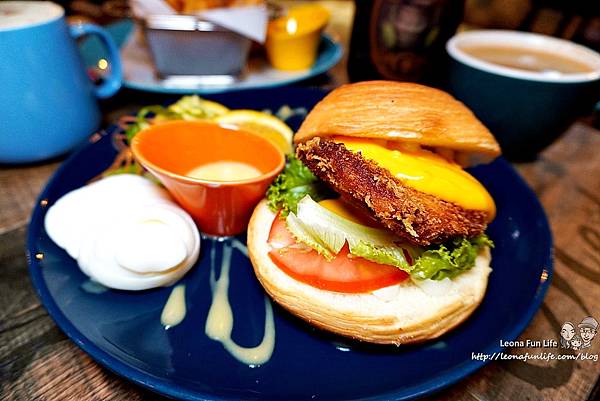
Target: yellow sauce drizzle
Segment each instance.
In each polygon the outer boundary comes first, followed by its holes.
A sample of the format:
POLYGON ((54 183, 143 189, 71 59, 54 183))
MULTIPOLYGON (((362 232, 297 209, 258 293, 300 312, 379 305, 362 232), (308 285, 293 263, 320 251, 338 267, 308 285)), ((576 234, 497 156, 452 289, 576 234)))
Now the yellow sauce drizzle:
POLYGON ((193 178, 204 180, 219 181, 239 181, 259 177, 262 173, 259 169, 247 163, 235 161, 218 161, 198 166, 186 173, 186 176, 193 178))
MULTIPOLYGON (((235 239, 228 239, 221 241, 211 238, 212 244, 210 257, 211 263, 210 282, 213 298, 206 321, 205 328, 206 335, 213 340, 221 342, 225 349, 240 362, 246 364, 250 367, 257 367, 269 361, 272 355, 275 344, 275 327, 272 306, 267 297, 264 298, 265 304, 265 322, 263 338, 260 344, 254 347, 244 347, 235 343, 231 337, 234 321, 234 315, 228 297, 229 278, 232 252, 234 248, 247 257, 248 253, 246 245, 235 239), (217 242, 223 242, 223 249, 220 274, 218 280, 215 276, 216 262, 216 252, 217 242)), ((185 290, 185 284, 180 284, 173 288, 161 314, 161 323, 167 329, 177 325, 182 322, 186 315, 185 290)))
POLYGON ((235 247, 247 256, 247 249, 243 244, 235 239, 229 240, 223 241, 223 249, 220 274, 218 281, 215 277, 215 253, 217 240, 213 240, 213 245, 211 249, 211 264, 210 281, 213 297, 206 322, 205 329, 206 335, 213 340, 221 342, 226 350, 239 361, 252 367, 256 367, 265 363, 270 359, 274 349, 275 341, 275 328, 272 307, 269 301, 265 296, 265 322, 263 338, 260 344, 254 347, 243 347, 235 343, 231 337, 234 321, 234 316, 228 297, 229 277, 232 251, 235 247))
POLYGON ((167 329, 175 326, 182 322, 186 315, 185 290, 185 284, 181 284, 174 287, 163 309, 161 316, 161 324, 167 329))

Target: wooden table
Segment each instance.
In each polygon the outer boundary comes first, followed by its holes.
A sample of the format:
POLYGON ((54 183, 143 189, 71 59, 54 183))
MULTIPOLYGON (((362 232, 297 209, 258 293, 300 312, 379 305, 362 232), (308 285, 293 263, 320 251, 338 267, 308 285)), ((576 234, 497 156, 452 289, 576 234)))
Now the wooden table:
MULTIPOLYGON (((29 281, 24 251, 26 225, 37 194, 60 163, 56 161, 25 167, 0 167, 0 399, 89 400, 154 400, 162 398, 118 377, 97 364, 81 351, 56 327, 36 297, 29 281)), ((576 123, 552 146, 541 154, 537 161, 516 166, 540 198, 551 224, 555 243, 555 269, 554 278, 543 305, 521 338, 539 340, 558 339, 561 324, 566 321, 578 322, 586 316, 600 317, 600 132, 586 124, 576 123)), ((495 361, 465 379, 431 398, 445 400, 591 400, 599 396, 600 362, 563 360, 559 361, 495 361)), ((124 92, 105 106, 106 122, 139 107, 139 94, 124 92)), ((336 85, 346 80, 344 63, 335 68, 325 85, 336 85)), ((347 45, 349 21, 334 23, 334 34, 347 45)), ((348 20, 352 14, 347 5, 339 5, 335 2, 323 2, 348 20)), ((600 334, 593 341, 589 354, 600 354, 600 334)), ((164 98, 143 95, 145 103, 165 102, 164 98)), ((507 350, 517 354, 528 350, 507 350)))

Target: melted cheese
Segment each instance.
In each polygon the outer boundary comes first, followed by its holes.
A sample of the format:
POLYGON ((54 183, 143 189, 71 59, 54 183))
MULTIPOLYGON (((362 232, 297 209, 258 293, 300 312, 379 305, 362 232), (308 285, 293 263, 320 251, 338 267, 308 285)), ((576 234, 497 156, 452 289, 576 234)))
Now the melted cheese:
POLYGON ((345 138, 335 138, 337 142, 343 143, 348 150, 361 153, 363 157, 374 162, 387 170, 406 185, 424 193, 430 194, 446 201, 454 203, 468 210, 479 210, 487 212, 490 220, 495 216, 495 204, 493 199, 482 184, 458 165, 450 162, 442 157, 432 152, 420 149, 390 149, 382 143, 366 139, 343 137, 345 138))

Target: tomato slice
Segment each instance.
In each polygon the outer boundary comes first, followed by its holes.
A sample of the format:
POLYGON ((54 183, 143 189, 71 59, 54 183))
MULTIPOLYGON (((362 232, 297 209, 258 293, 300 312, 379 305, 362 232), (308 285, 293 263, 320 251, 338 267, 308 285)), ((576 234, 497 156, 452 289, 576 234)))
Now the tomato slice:
POLYGON ((277 215, 271 227, 268 242, 271 247, 269 254, 272 261, 285 273, 297 280, 320 289, 346 293, 357 293, 368 292, 399 283, 407 279, 409 275, 398 268, 369 261, 363 258, 350 255, 347 243, 333 260, 328 261, 313 249, 301 243, 297 243, 287 228, 284 220, 277 215))

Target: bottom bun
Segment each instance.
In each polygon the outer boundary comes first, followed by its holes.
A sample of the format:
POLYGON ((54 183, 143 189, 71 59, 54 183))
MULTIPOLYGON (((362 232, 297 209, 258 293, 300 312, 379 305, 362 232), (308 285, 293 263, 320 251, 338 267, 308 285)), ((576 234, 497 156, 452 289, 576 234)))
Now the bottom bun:
POLYGON ((465 320, 479 305, 485 293, 490 272, 490 254, 488 247, 477 256, 475 267, 451 280, 434 281, 428 280, 416 284, 410 280, 368 293, 344 293, 322 290, 301 282, 289 276, 273 263, 268 254, 270 247, 267 242, 271 226, 275 216, 263 199, 255 209, 249 224, 247 241, 249 254, 256 276, 269 295, 278 303, 289 311, 317 327, 358 340, 382 344, 403 344, 419 342, 439 337, 465 320))

